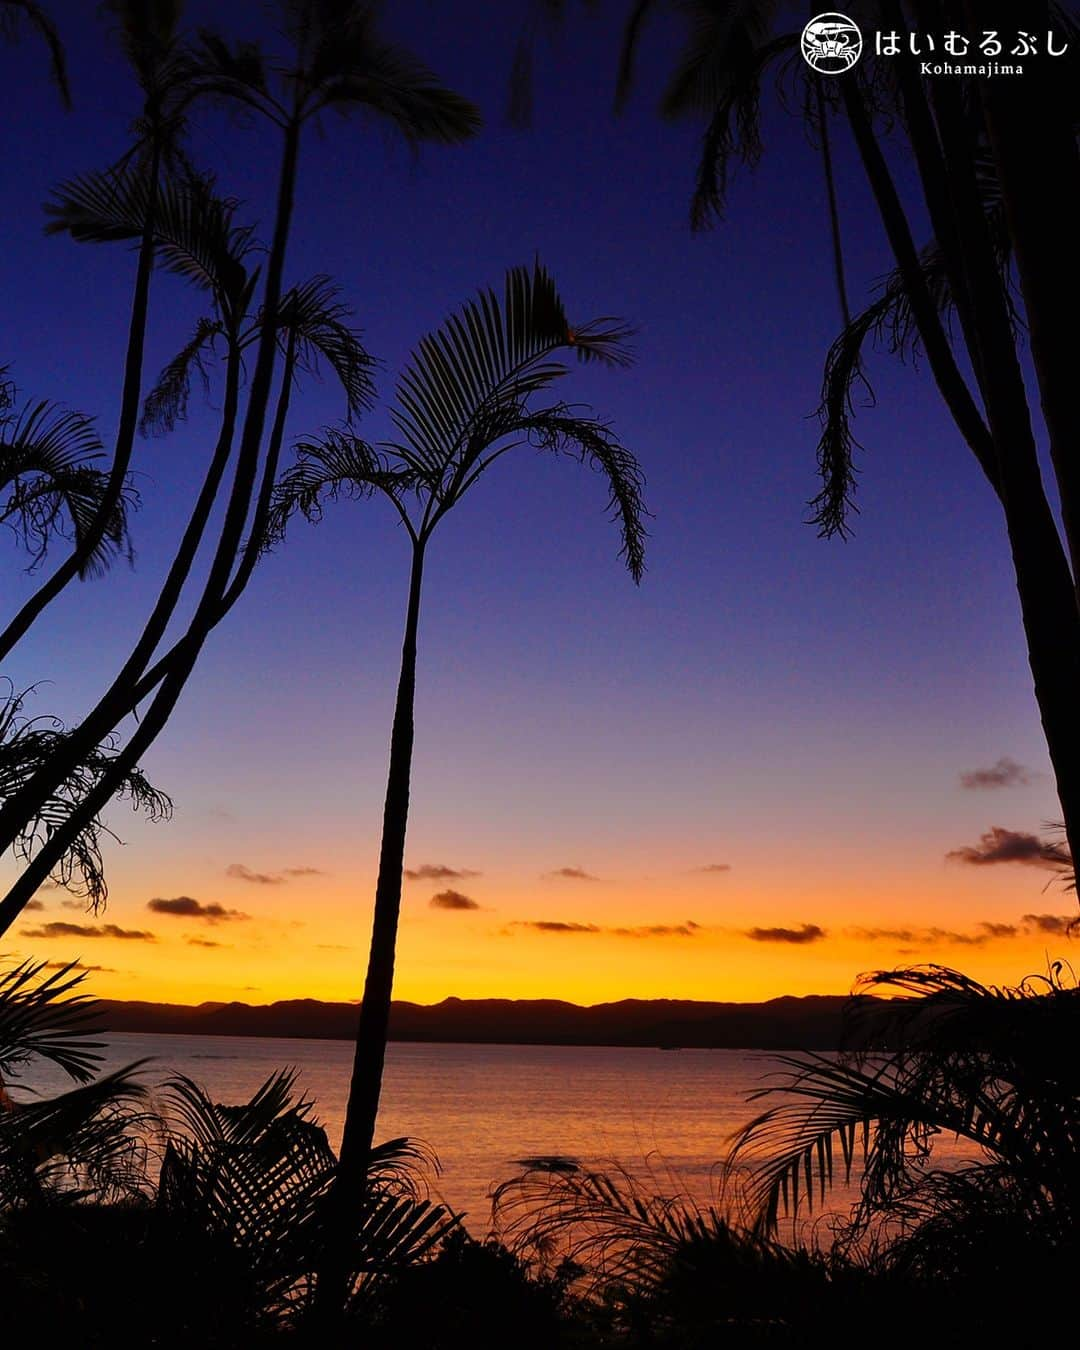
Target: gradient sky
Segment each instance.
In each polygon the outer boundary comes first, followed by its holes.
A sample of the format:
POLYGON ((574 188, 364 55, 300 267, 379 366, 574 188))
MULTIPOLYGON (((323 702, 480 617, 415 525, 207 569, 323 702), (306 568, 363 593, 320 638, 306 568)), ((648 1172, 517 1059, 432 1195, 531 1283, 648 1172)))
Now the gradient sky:
MULTIPOLYGON (((638 327, 635 368, 575 375, 574 392, 612 420, 644 464, 652 513, 647 576, 637 589, 621 567, 596 476, 525 452, 504 462, 443 526, 429 555, 421 638, 412 820, 405 891, 396 995, 420 1001, 483 996, 755 998, 847 990, 861 970, 917 960, 941 960, 987 979, 1013 981, 1072 951, 1064 926, 1076 903, 1042 866, 947 856, 983 842, 1008 857, 1057 816, 998 508, 922 372, 880 355, 869 366, 879 402, 857 422, 865 446, 854 540, 823 542, 804 521, 815 486, 816 403, 823 356, 838 324, 819 164, 798 119, 771 107, 761 169, 736 176, 726 222, 694 237, 687 224, 698 128, 660 123, 654 109, 673 39, 657 25, 642 64, 639 94, 619 119, 610 111, 621 5, 571 15, 562 35, 538 47, 534 126, 523 132, 505 124, 508 76, 523 5, 400 0, 386 28, 483 109, 487 127, 469 146, 410 154, 374 123, 332 120, 306 140, 289 271, 294 280, 324 270, 339 278, 389 389, 410 345, 478 287, 537 254, 556 276, 572 316, 622 315, 638 327), (984 786, 960 779, 1006 758, 984 786)), ((127 845, 108 849, 109 910, 95 919, 51 889, 6 939, 8 951, 99 966, 92 988, 103 996, 183 1001, 358 996, 362 981, 407 570, 406 540, 382 503, 332 507, 318 529, 298 525, 212 640, 172 721, 143 766, 177 803, 173 822, 151 827, 115 804, 107 817, 127 845)), ((7 100, 0 128, 5 341, 21 391, 97 413, 111 435, 132 272, 130 253, 43 237, 40 205, 56 181, 121 153, 136 97, 89 4, 52 3, 69 51, 76 112, 62 112, 36 44, 0 49, 7 100)), ((137 567, 71 589, 22 645, 7 672, 17 688, 42 682, 27 710, 78 718, 137 632, 184 520, 215 421, 196 396, 190 421, 169 438, 138 447, 137 567)), ((267 222, 277 147, 265 131, 199 115, 192 147, 253 221, 267 222)), ((888 266, 883 240, 842 136, 837 149, 852 293, 857 304, 888 266)), ((181 343, 199 312, 195 298, 165 276, 155 280, 150 366, 156 369, 181 343)), ((291 433, 314 431, 344 411, 329 382, 294 400, 291 433)), ((235 32, 267 33, 265 7, 245 0, 227 8, 235 32)), ((5 571, 9 609, 35 584, 12 548, 5 571)), ((387 429, 379 411, 364 426, 370 438, 387 429)), ((190 4, 193 23, 221 7, 190 4)))

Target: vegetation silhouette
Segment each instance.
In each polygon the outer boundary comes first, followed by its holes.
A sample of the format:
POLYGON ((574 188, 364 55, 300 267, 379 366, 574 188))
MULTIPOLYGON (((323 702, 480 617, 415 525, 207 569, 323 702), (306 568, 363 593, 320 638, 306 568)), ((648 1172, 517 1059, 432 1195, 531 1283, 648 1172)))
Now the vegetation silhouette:
POLYGON ((34 30, 48 48, 50 72, 66 108, 71 108, 71 99, 64 48, 58 30, 46 10, 32 0, 0 0, 0 37, 11 43, 17 42, 25 29, 34 30))
POLYGON ((443 87, 414 57, 381 36, 375 6, 350 0, 281 0, 281 29, 288 50, 282 58, 266 57, 255 42, 230 43, 208 31, 189 41, 180 32, 181 6, 173 0, 117 0, 107 7, 144 96, 132 146, 109 170, 68 181, 50 204, 52 227, 82 242, 139 241, 116 447, 101 505, 71 554, 23 606, 0 637, 0 656, 7 654, 80 570, 123 494, 137 429, 166 430, 183 414, 192 374, 200 372, 210 344, 221 338, 227 351, 220 435, 175 556, 138 642, 95 707, 0 806, 0 851, 10 848, 80 766, 143 700, 151 699, 130 737, 36 852, 0 904, 2 934, 131 772, 165 725, 209 635, 243 593, 257 557, 284 435, 293 375, 324 357, 344 382, 350 415, 368 398, 370 363, 328 277, 287 289, 283 280, 303 131, 323 112, 364 110, 378 115, 412 144, 462 141, 475 131, 479 118, 471 104, 443 87), (195 104, 208 99, 264 117, 282 136, 273 228, 262 268, 250 269, 251 232, 232 223, 235 203, 217 196, 212 184, 194 171, 182 147, 185 122, 195 104), (215 308, 140 405, 151 274, 156 263, 211 295, 215 308), (190 592, 192 613, 181 636, 162 653, 160 643, 182 597, 190 592), (243 414, 240 409, 241 352, 254 351, 243 414), (200 545, 210 553, 208 572, 200 585, 189 585, 200 545), (217 540, 206 537, 215 506, 222 506, 217 540), (282 376, 273 417, 267 429, 276 369, 282 376), (251 313, 257 280, 262 282, 261 304, 251 313))
MULTIPOLYGON (((827 355, 822 391, 818 459, 823 487, 811 503, 813 522, 825 538, 850 532, 858 470, 853 414, 861 392, 873 403, 861 355, 873 344, 905 359, 924 358, 953 422, 1001 506, 1016 583, 1033 683, 1072 856, 1080 852, 1080 726, 1072 708, 1080 672, 1080 470, 1075 452, 1080 420, 1069 358, 1080 299, 1080 267, 1074 245, 1080 214, 1080 155, 1075 136, 1080 27, 1066 7, 1042 2, 1024 11, 1024 20, 1041 38, 1053 29, 1064 54, 1028 56, 1024 76, 983 79, 969 72, 927 77, 905 42, 889 59, 860 60, 845 74, 818 75, 801 57, 800 34, 805 17, 767 0, 726 5, 712 0, 631 0, 618 62, 616 106, 629 98, 651 19, 668 14, 684 37, 659 105, 665 118, 698 120, 704 127, 691 202, 691 226, 700 230, 722 220, 733 168, 756 166, 763 155, 762 106, 767 88, 816 135, 822 154, 843 329, 827 355), (887 239, 894 268, 867 309, 850 319, 840 234, 841 219, 829 123, 845 123, 887 239), (1039 399, 1028 398, 1023 371, 1028 357, 1035 373, 1039 399), (889 163, 899 144, 909 171, 899 176, 889 163), (1038 426, 1049 444, 1049 471, 1040 464, 1038 426), (921 249, 914 241, 926 218, 933 236, 921 249)), ((975 7, 874 0, 857 11, 863 31, 945 33, 959 26, 1016 33, 1016 9, 1001 3, 975 7)), ((536 18, 564 19, 567 0, 536 0, 515 61, 514 116, 526 116, 536 18)))
POLYGON ((387 1037, 401 896, 413 742, 417 636, 426 551, 435 528, 496 461, 523 445, 561 455, 570 454, 606 475, 610 510, 621 529, 621 555, 636 582, 644 570, 642 475, 634 457, 595 415, 561 401, 538 405, 536 400, 569 372, 559 354, 575 354, 579 361, 621 366, 627 363, 626 328, 609 318, 572 326, 551 276, 538 264, 508 272, 503 297, 487 289, 416 346, 398 383, 397 402, 391 412, 397 439, 371 445, 346 429, 297 446, 297 464, 283 475, 275 495, 268 538, 279 539, 296 512, 317 521, 327 500, 385 495, 396 511, 411 544, 411 565, 400 671, 393 720, 372 935, 344 1128, 338 1183, 342 1208, 358 1203, 364 1191, 367 1159, 374 1135, 387 1037))

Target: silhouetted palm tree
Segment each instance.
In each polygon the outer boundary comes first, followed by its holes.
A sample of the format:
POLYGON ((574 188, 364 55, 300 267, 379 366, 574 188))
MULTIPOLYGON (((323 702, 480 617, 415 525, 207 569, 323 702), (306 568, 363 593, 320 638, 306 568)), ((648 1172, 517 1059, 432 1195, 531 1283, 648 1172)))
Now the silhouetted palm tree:
MULTIPOLYGON (((275 220, 264 273, 264 291, 246 410, 239 430, 235 470, 209 572, 183 638, 148 672, 140 671, 115 703, 108 695, 109 707, 118 709, 112 728, 140 696, 157 691, 112 770, 0 902, 0 932, 5 931, 81 823, 93 816, 165 725, 210 631, 245 588, 258 549, 244 547, 245 529, 253 539, 266 513, 272 476, 266 474, 283 436, 289 386, 284 383, 259 485, 259 465, 276 361, 286 326, 281 282, 293 209, 302 128, 323 111, 363 108, 380 115, 412 142, 463 140, 478 127, 478 115, 472 105, 438 85, 433 76, 409 54, 387 42, 378 31, 375 6, 340 0, 283 0, 284 31, 293 48, 283 67, 267 64, 255 44, 241 43, 233 47, 205 32, 194 54, 184 49, 176 104, 169 104, 172 131, 193 98, 215 96, 259 111, 282 130, 283 148, 275 220)), ((48 792, 61 767, 54 765, 26 786, 19 800, 0 807, 0 850, 8 846, 48 792)), ((154 221, 161 194, 150 189, 142 225, 140 263, 152 255, 156 236, 154 221)), ((291 348, 285 341, 284 360, 301 365, 318 346, 297 327, 291 348)), ((24 631, 35 615, 26 608, 7 637, 24 631)), ((88 742, 106 723, 102 716, 80 730, 88 742)), ((298 290, 291 306, 299 324, 307 300, 298 290)))
POLYGON ((519 268, 507 274, 504 297, 486 290, 417 346, 398 385, 397 402, 391 413, 398 439, 373 446, 346 430, 298 446, 298 464, 285 474, 276 495, 272 534, 279 536, 295 511, 316 520, 326 499, 383 495, 392 503, 411 542, 412 556, 401 663, 393 723, 372 936, 341 1151, 340 1204, 357 1204, 361 1196, 378 1109, 392 988, 409 799, 418 623, 426 548, 437 525, 496 461, 521 445, 575 456, 606 475, 611 510, 622 531, 621 557, 637 581, 644 567, 642 480, 638 464, 603 422, 560 401, 538 406, 538 398, 568 372, 557 353, 614 365, 626 364, 625 329, 606 320, 571 326, 551 277, 537 264, 532 271, 519 268))
POLYGON ((58 31, 46 11, 33 0, 0 0, 0 36, 10 41, 17 41, 23 28, 30 28, 38 34, 48 47, 52 77, 57 86, 66 107, 71 108, 71 99, 64 50, 58 31))
MULTIPOLYGON (((1043 37, 1053 28, 1070 49, 1062 58, 1039 57, 1019 80, 921 76, 918 59, 905 49, 886 59, 867 54, 846 74, 820 77, 800 58, 800 31, 805 18, 770 0, 630 0, 618 74, 618 101, 626 98, 650 18, 670 14, 686 33, 659 105, 664 117, 697 119, 704 125, 691 208, 692 224, 699 229, 722 217, 732 167, 756 165, 762 154, 761 106, 768 84, 776 82, 785 105, 798 111, 822 139, 835 255, 839 259, 839 220, 828 146, 829 121, 846 121, 897 267, 879 302, 848 324, 830 355, 822 408, 823 436, 818 450, 824 489, 811 505, 823 536, 847 532, 855 482, 849 399, 864 378, 858 357, 865 341, 879 339, 897 353, 919 347, 958 430, 1001 503, 1014 568, 1034 686, 1072 854, 1080 852, 1080 721, 1073 713, 1080 680, 1080 463, 1075 452, 1080 426, 1068 340, 1080 302, 1080 265, 1073 243, 1080 228, 1080 155, 1075 138, 1079 26, 1059 5, 1040 3, 1023 16, 1043 37), (1017 318, 1027 325, 1052 465, 1050 488, 1062 504, 1060 533, 1040 464, 1017 338, 1017 318), (885 152, 898 135, 914 166, 922 200, 908 207, 885 152), (916 247, 913 220, 927 216, 934 238, 928 257, 916 247), (1008 276, 1014 259, 1023 304, 1019 317, 1013 309, 1008 276)), ((945 31, 956 28, 1016 30, 1016 15, 1006 6, 983 7, 873 0, 856 12, 864 30, 945 31)), ((536 0, 536 11, 559 17, 567 0, 536 0)))

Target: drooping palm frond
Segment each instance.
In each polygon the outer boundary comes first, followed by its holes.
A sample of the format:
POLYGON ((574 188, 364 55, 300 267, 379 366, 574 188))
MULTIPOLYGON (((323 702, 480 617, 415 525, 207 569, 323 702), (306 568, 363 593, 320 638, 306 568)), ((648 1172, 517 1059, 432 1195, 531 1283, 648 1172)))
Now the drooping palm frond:
POLYGON ((154 386, 145 398, 140 423, 142 435, 160 435, 172 431, 178 422, 186 419, 193 373, 199 375, 205 391, 209 393, 209 376, 206 364, 206 354, 213 349, 214 339, 224 333, 223 325, 218 321, 203 318, 198 321, 193 336, 161 371, 154 386))
POLYGON ((344 114, 360 107, 390 122, 411 145, 423 142, 460 143, 479 129, 480 116, 476 106, 439 83, 435 75, 408 51, 387 41, 379 31, 379 6, 367 0, 346 0, 342 3, 328 3, 324 0, 296 0, 288 6, 290 26, 303 60, 306 116, 315 116, 326 108, 344 114))
POLYGON ((1080 1143, 1080 1075, 1073 1057, 1060 1052, 1080 1030, 1080 991, 1054 966, 1048 976, 1008 989, 992 988, 938 965, 872 974, 863 983, 890 988, 906 996, 889 1001, 884 1018, 877 1007, 867 1051, 834 1057, 818 1054, 780 1057, 787 1069, 775 1086, 756 1093, 782 1092, 788 1099, 761 1114, 739 1132, 731 1161, 750 1164, 748 1194, 763 1232, 774 1229, 780 1213, 823 1198, 841 1170, 848 1178, 861 1154, 860 1198, 848 1231, 855 1237, 882 1214, 932 1214, 927 1195, 951 1193, 957 1202, 1007 1186, 1014 1212, 1042 1231, 1067 1232, 1076 1221, 1080 1195, 1077 1148, 1080 1143), (941 1133, 969 1142, 982 1156, 955 1186, 928 1164, 933 1138, 941 1133))
POLYGON ((319 275, 287 292, 279 307, 277 319, 282 334, 280 342, 283 352, 287 346, 289 333, 293 336, 297 369, 313 374, 318 374, 320 358, 328 363, 345 391, 348 421, 373 406, 375 395, 373 376, 377 363, 363 345, 359 332, 347 323, 351 311, 339 299, 340 287, 327 276, 319 275))
MULTIPOLYGON (((810 500, 811 523, 817 525, 820 537, 846 537, 851 533, 850 516, 858 511, 854 498, 858 473, 855 454, 863 448, 852 427, 858 401, 873 405, 873 391, 865 373, 864 359, 868 345, 878 347, 904 361, 917 362, 921 353, 921 342, 909 292, 899 271, 894 271, 882 282, 879 295, 843 329, 830 348, 826 358, 818 416, 822 427, 817 453, 822 489, 810 500), (866 398, 859 400, 860 387, 866 398)), ((987 225, 1002 274, 1003 292, 1009 300, 1008 275, 1011 243, 999 187, 984 162, 981 182, 987 225)), ((922 249, 921 266, 926 289, 949 331, 956 308, 944 256, 935 241, 922 249)), ((1020 324, 1009 299, 1014 326, 1020 324)))
MULTIPOLYGON (((44 559, 53 536, 72 537, 79 545, 93 529, 104 496, 107 474, 93 466, 103 455, 103 447, 91 417, 44 401, 29 402, 14 416, 0 412, 0 493, 9 494, 0 503, 0 522, 10 526, 37 566, 44 559)), ((120 553, 132 556, 126 516, 137 498, 130 488, 121 495, 93 552, 88 556, 80 573, 84 578, 101 574, 120 553)))
MULTIPOLYGON (((27 691, 17 695, 10 686, 0 705, 0 803, 15 795, 70 734, 58 719, 47 716, 27 719, 21 711, 27 691)), ((60 828, 108 770, 119 751, 115 739, 108 739, 92 749, 71 775, 46 798, 34 815, 25 821, 12 846, 17 857, 28 862, 51 836, 60 828)), ((52 871, 53 882, 86 901, 95 910, 104 905, 108 894, 102 851, 102 841, 118 837, 98 816, 93 818, 78 832, 52 871)), ((167 795, 151 785, 137 765, 123 775, 117 795, 154 822, 170 818, 173 805, 167 795)))
POLYGON ((0 36, 10 41, 17 40, 24 25, 36 31, 48 46, 52 76, 66 107, 71 107, 71 99, 64 49, 57 28, 45 10, 33 0, 0 0, 0 36))

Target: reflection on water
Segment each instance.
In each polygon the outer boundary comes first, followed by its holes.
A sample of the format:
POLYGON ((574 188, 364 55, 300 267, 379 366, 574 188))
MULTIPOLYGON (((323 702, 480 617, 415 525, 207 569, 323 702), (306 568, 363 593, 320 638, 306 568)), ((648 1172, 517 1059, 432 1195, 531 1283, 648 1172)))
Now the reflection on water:
MULTIPOLYGON (((465 1210, 470 1231, 481 1234, 490 1222, 490 1186, 514 1174, 518 1160, 559 1155, 590 1163, 617 1160, 665 1194, 687 1193, 707 1202, 714 1192, 718 1164, 733 1132, 772 1101, 747 1104, 747 1094, 764 1085, 778 1066, 765 1052, 687 1049, 674 1052, 636 1048, 397 1044, 389 1046, 377 1137, 411 1136, 425 1141, 437 1151, 443 1170, 432 1189, 456 1210, 465 1210)), ((150 1055, 147 1078, 154 1083, 178 1072, 191 1076, 222 1102, 245 1100, 273 1071, 287 1065, 300 1069, 299 1087, 317 1103, 317 1113, 335 1146, 340 1138, 353 1047, 345 1041, 111 1034, 104 1037, 107 1070, 150 1055)), ((53 1092, 67 1083, 51 1066, 27 1080, 38 1091, 53 1092)), ((958 1145, 948 1139, 935 1146, 935 1160, 959 1157, 958 1145)))

